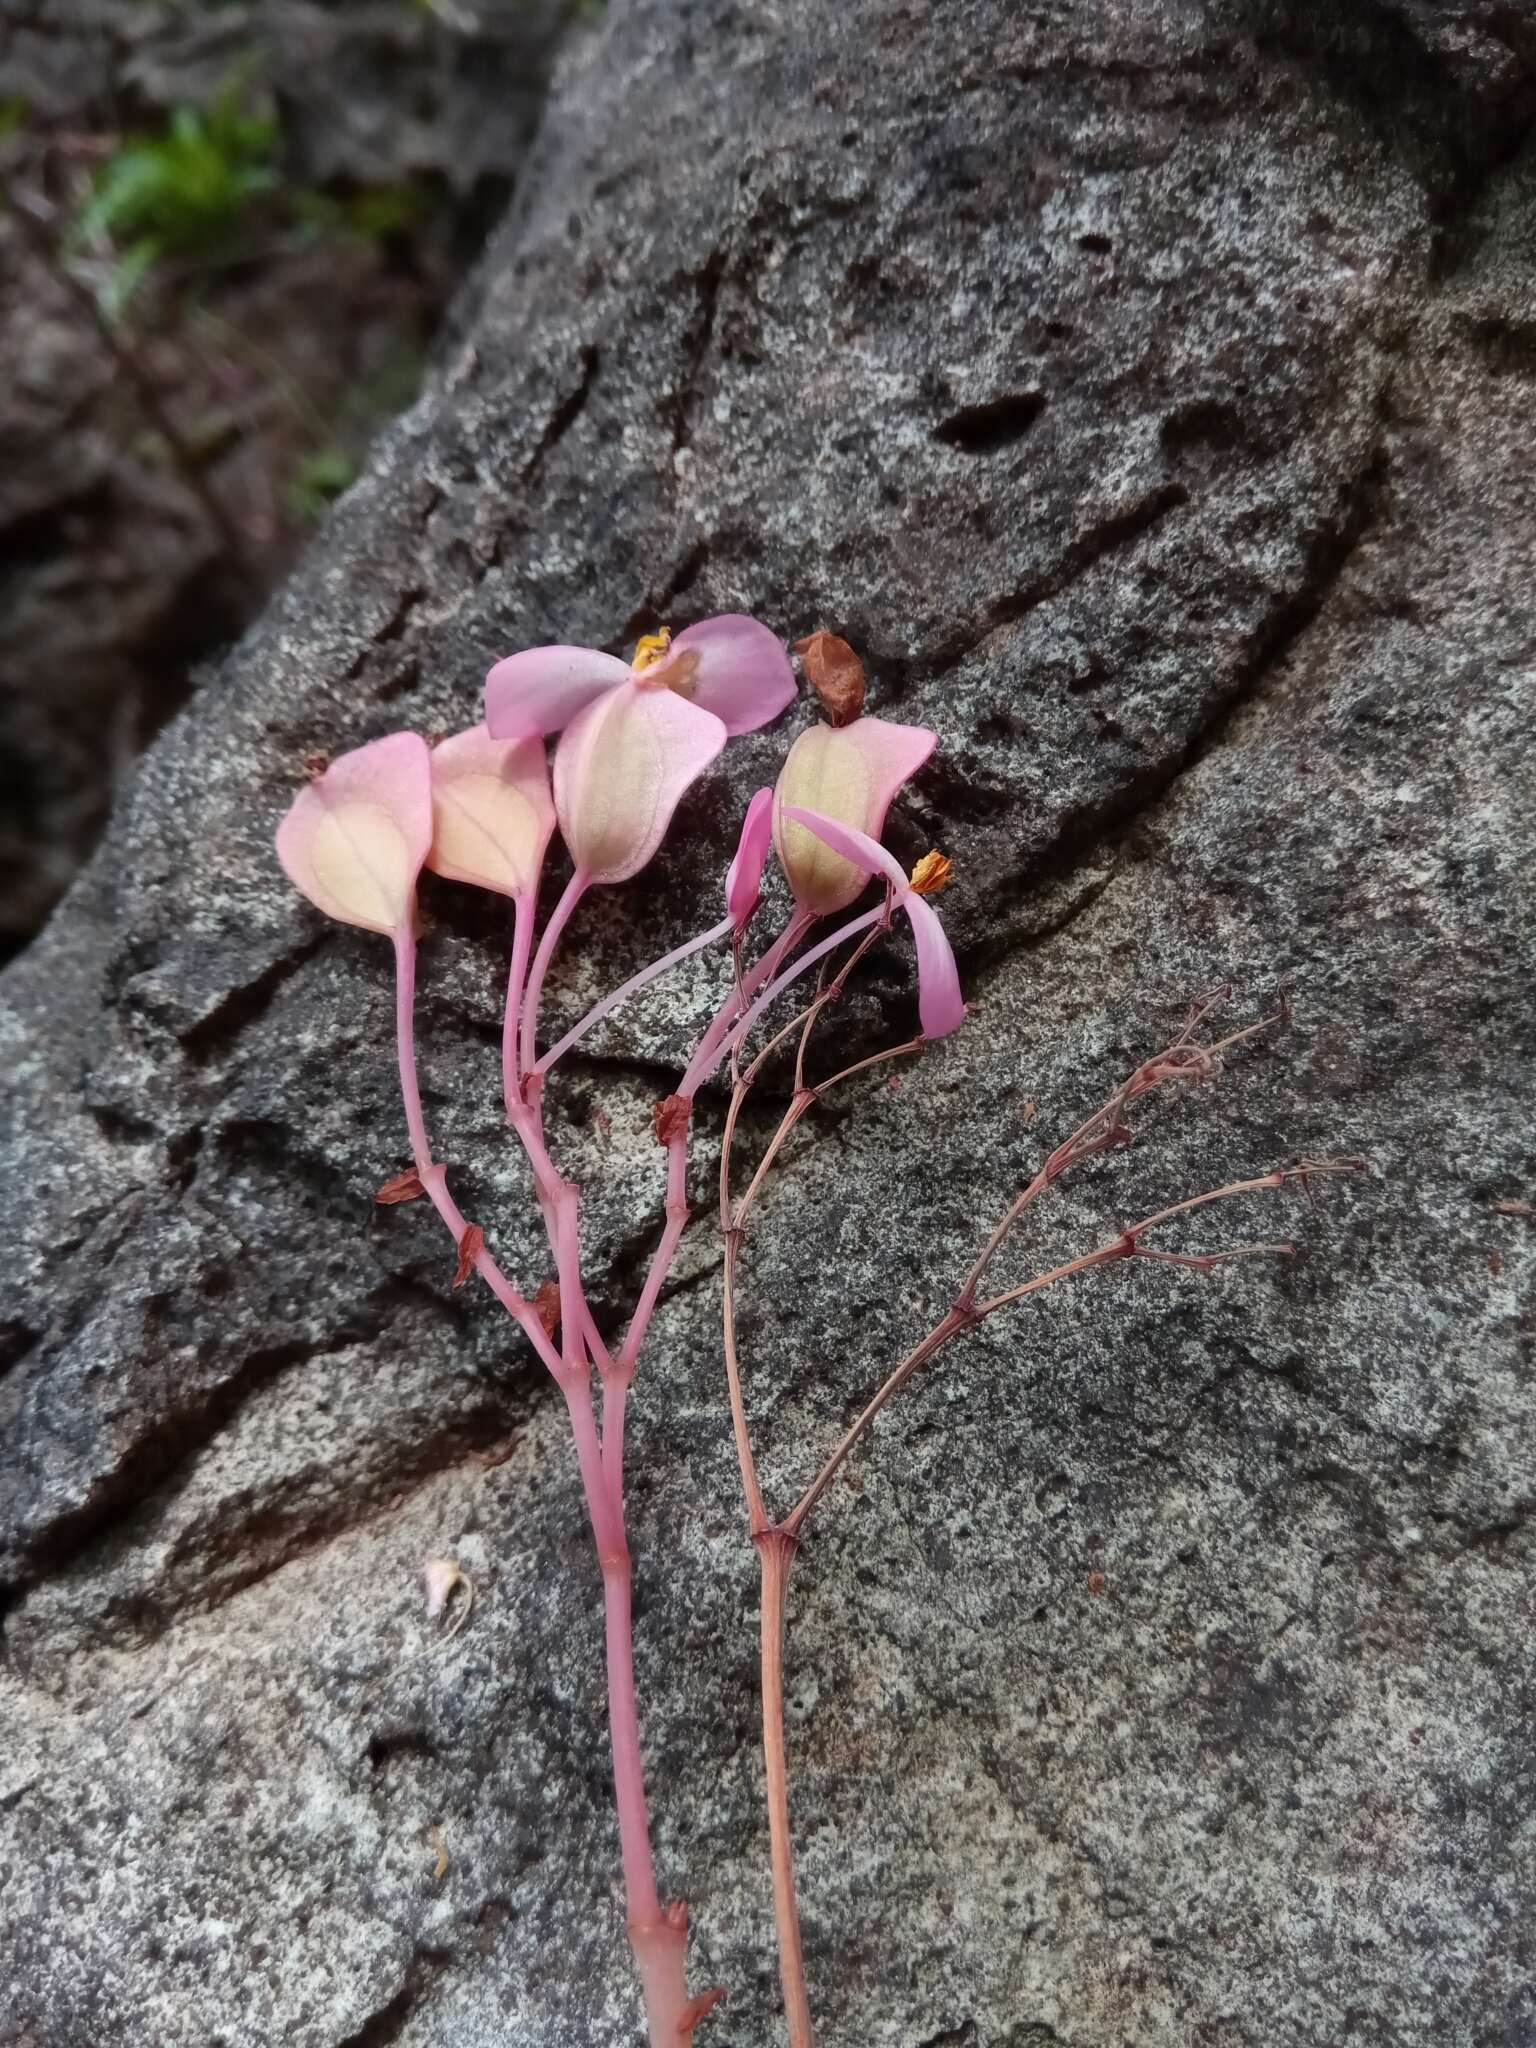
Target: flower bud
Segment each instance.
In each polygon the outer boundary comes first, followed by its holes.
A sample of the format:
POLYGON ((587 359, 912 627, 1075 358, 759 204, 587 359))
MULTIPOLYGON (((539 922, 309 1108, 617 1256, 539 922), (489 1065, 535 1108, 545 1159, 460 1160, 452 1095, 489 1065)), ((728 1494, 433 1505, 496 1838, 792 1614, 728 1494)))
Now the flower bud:
POLYGON ((774 845, 798 904, 821 917, 848 906, 864 888, 868 873, 785 814, 794 807, 814 811, 878 840, 894 793, 928 757, 938 740, 933 731, 862 717, 840 729, 818 724, 803 732, 790 749, 776 786, 774 808, 774 845))

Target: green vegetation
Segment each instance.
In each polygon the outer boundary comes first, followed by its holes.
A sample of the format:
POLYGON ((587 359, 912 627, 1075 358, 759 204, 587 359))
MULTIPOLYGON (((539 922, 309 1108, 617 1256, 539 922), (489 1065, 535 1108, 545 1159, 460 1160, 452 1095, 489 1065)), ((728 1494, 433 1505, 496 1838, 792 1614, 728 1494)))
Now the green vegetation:
POLYGON ((85 240, 104 234, 125 250, 107 295, 109 310, 119 314, 146 272, 166 254, 203 249, 227 239, 243 222, 253 202, 280 185, 277 155, 281 137, 276 119, 240 111, 241 85, 237 80, 226 87, 207 109, 176 108, 161 133, 126 138, 98 173, 94 193, 77 220, 76 234, 85 240))
POLYGON ((158 132, 125 137, 97 174, 92 194, 74 222, 73 242, 108 239, 121 253, 101 296, 104 311, 118 319, 145 276, 164 258, 179 255, 217 256, 224 249, 236 249, 256 210, 264 204, 269 225, 292 233, 299 242, 350 240, 376 246, 419 226, 430 205, 425 189, 408 181, 382 185, 337 196, 286 182, 281 164, 282 130, 276 118, 242 108, 246 77, 239 73, 207 108, 178 107, 158 132))
POLYGON ((342 197, 316 191, 296 190, 288 196, 294 219, 314 240, 348 239, 376 246, 419 225, 427 209, 427 197, 421 186, 405 182, 364 188, 342 197))
POLYGON ((286 496, 289 515, 297 521, 308 523, 318 519, 333 500, 349 487, 357 475, 357 461, 339 446, 329 445, 317 449, 299 463, 287 487, 286 496))
MULTIPOLYGON (((270 433, 283 508, 291 522, 313 523, 355 479, 361 452, 378 421, 408 405, 419 387, 423 360, 414 337, 404 332, 364 351, 373 360, 352 388, 330 393, 322 412, 278 354, 222 311, 230 297, 200 287, 232 263, 258 262, 267 272, 286 255, 350 245, 374 250, 421 231, 434 209, 431 187, 408 179, 343 191, 318 191, 292 178, 280 122, 268 112, 252 111, 246 63, 207 105, 175 107, 157 130, 124 136, 100 167, 56 258, 67 269, 69 255, 88 244, 96 258, 94 286, 77 279, 76 290, 93 292, 119 348, 135 347, 128 305, 148 275, 175 261, 176 291, 163 295, 146 317, 150 325, 255 368, 291 421, 270 433), (295 424, 307 452, 290 450, 295 424), (100 259, 105 250, 111 261, 103 283, 100 259)), ((235 429, 218 407, 192 433, 207 443, 204 459, 235 429)), ((7 109, 0 105, 0 141, 7 109)))

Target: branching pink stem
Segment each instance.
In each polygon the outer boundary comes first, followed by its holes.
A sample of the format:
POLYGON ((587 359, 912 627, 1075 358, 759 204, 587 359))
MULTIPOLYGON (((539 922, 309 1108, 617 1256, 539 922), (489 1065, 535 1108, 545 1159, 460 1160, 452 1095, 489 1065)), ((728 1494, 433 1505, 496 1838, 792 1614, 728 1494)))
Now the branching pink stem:
POLYGON ((705 1083, 721 1060, 747 1036, 759 1017, 783 991, 821 959, 856 934, 889 920, 889 902, 884 902, 846 923, 798 956, 792 966, 774 978, 727 1033, 715 1040, 709 1033, 696 1050, 678 1092, 691 1099, 705 1083))
POLYGON ((537 1023, 543 984, 559 938, 589 886, 588 877, 578 868, 571 876, 542 934, 523 996, 521 1024, 520 1055, 523 1075, 529 1074, 534 1070, 537 1023))
MULTIPOLYGON (((587 1335, 591 1320, 581 1288, 575 1188, 556 1173, 544 1147, 539 1112, 514 1091, 511 1103, 534 1165, 561 1279, 564 1347, 557 1352, 532 1305, 509 1283, 483 1244, 472 1263, 523 1331, 561 1387, 568 1409, 586 1505, 603 1578, 609 1723, 629 1936, 644 2001, 651 2048, 689 2048, 694 2028, 686 1986, 686 1914, 679 1908, 663 1911, 657 1891, 650 1840, 633 1666, 630 1559, 625 1532, 622 1489, 623 1388, 618 1389, 612 1464, 606 1464, 592 1405, 587 1335)), ((401 1089, 416 1173, 458 1246, 469 1228, 446 1188, 446 1169, 433 1162, 420 1099, 414 1041, 415 935, 408 925, 395 933, 397 973, 397 1049, 401 1089)), ((537 1003, 538 961, 527 1004, 537 1003)), ((561 898, 567 918, 579 893, 561 898)), ((508 993, 511 1002, 519 980, 515 963, 508 993)), ((544 968, 553 947, 540 948, 544 968)))
POLYGON ((625 1002, 671 968, 727 935, 732 930, 733 920, 728 918, 645 967, 590 1009, 585 1016, 539 1058, 532 1071, 541 1078, 595 1025, 618 1009, 625 1002))
MULTIPOLYGON (((425 1191, 457 1244, 461 1244, 469 1226, 446 1187, 446 1169, 433 1161, 421 1105, 414 1041, 414 1006, 416 950, 415 933, 408 925, 395 932, 397 1050, 400 1084, 414 1164, 425 1191)), ((492 1255, 482 1247, 474 1257, 474 1267, 530 1341, 541 1359, 557 1378, 562 1374, 562 1361, 532 1306, 508 1280, 492 1255)))

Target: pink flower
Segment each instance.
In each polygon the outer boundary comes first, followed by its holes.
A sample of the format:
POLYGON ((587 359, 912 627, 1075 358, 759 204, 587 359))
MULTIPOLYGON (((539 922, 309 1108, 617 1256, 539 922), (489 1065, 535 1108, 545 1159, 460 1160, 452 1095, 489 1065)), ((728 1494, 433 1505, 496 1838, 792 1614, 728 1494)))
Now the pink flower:
POLYGON ((801 734, 789 751, 776 787, 773 810, 773 843, 798 904, 819 917, 846 907, 860 894, 872 869, 861 865, 792 818, 797 806, 834 820, 875 841, 882 831, 888 807, 898 788, 924 763, 938 742, 933 731, 862 717, 843 728, 817 724, 801 734))
POLYGON ((538 740, 516 742, 493 739, 482 724, 440 742, 430 754, 434 832, 427 864, 439 874, 517 898, 536 889, 555 817, 544 745, 538 740))
POLYGON ((727 874, 725 892, 727 911, 738 933, 745 929, 759 902, 761 878, 771 840, 773 789, 765 787, 757 791, 751 799, 743 821, 737 850, 727 874))
POLYGON ((410 931, 416 881, 434 838, 430 752, 419 735, 400 732, 342 755, 298 795, 277 830, 276 847, 281 864, 294 885, 327 916, 392 936, 410 931))
POLYGON ((598 650, 560 645, 532 648, 497 662, 486 680, 487 724, 496 738, 529 738, 559 732, 596 699, 643 674, 648 687, 666 689, 718 718, 732 738, 759 728, 774 719, 793 699, 796 684, 784 647, 768 629, 745 615, 723 614, 686 629, 674 639, 666 632, 641 639, 633 666, 598 650))
POLYGON ((783 815, 814 836, 857 872, 861 886, 869 875, 880 874, 890 885, 897 906, 906 914, 912 927, 918 967, 920 1020, 924 1037, 932 1040, 954 1032, 965 1018, 965 1009, 952 950, 937 916, 891 854, 868 834, 797 804, 788 808, 783 815))
POLYGON ((579 875, 587 882, 615 883, 635 874, 654 854, 683 794, 719 753, 728 737, 754 730, 782 712, 795 693, 794 677, 783 646, 765 627, 742 615, 724 615, 687 629, 673 641, 665 633, 641 640, 633 666, 597 650, 560 646, 531 649, 495 664, 486 683, 487 729, 497 740, 521 740, 562 731, 554 765, 554 800, 559 823, 579 875))

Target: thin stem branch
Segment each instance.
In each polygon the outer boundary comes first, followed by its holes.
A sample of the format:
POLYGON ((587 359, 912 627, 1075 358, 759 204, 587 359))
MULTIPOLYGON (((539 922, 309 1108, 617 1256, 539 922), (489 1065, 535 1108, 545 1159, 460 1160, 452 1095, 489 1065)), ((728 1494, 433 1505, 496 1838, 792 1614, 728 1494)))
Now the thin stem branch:
POLYGON ((645 967, 592 1007, 581 1020, 539 1058, 531 1071, 542 1077, 595 1025, 618 1009, 622 1004, 674 966, 724 937, 733 927, 733 919, 728 918, 645 967))
POLYGON ((588 877, 578 868, 571 876, 544 930, 532 966, 523 1000, 520 1039, 522 1075, 532 1074, 535 1066, 537 1024, 543 985, 556 946, 565 926, 589 887, 588 877))
MULTIPOLYGON (((821 1012, 840 995, 852 968, 878 938, 883 926, 867 929, 852 953, 830 982, 824 982, 806 1008, 790 1020, 761 1049, 744 1073, 739 1070, 736 1042, 732 1049, 733 1087, 723 1135, 719 1175, 719 1201, 723 1241, 723 1336, 730 1412, 750 1527, 754 1541, 762 1537, 769 1524, 757 1475, 746 1410, 736 1334, 735 1301, 739 1250, 746 1217, 767 1173, 792 1129, 820 1093, 804 1086, 804 1060, 812 1029, 821 1012), (801 1034, 797 1051, 795 1092, 737 1209, 733 1210, 730 1192, 730 1173, 735 1132, 746 1097, 768 1057, 798 1028, 801 1034)), ((833 1078, 834 1083, 873 1062, 860 1061, 833 1078)))
POLYGON ((690 1214, 686 1194, 688 1142, 686 1129, 668 1142, 665 1222, 662 1237, 653 1256, 615 1364, 616 1373, 625 1378, 633 1375, 649 1324, 690 1214))
POLYGON ((893 1395, 955 1335, 973 1328, 998 1311, 1066 1279, 1122 1259, 1148 1257, 1205 1270, 1234 1257, 1270 1253, 1289 1255, 1295 1248, 1289 1243, 1242 1246, 1199 1255, 1166 1253, 1141 1246, 1141 1237, 1176 1217, 1210 1204, 1253 1192, 1279 1189, 1293 1182, 1309 1185, 1311 1178, 1365 1170, 1363 1161, 1350 1158, 1330 1161, 1302 1161, 1298 1166, 1227 1184, 1186 1199, 1124 1228, 1112 1241, 974 1306, 961 1298, 894 1369, 838 1444, 781 1527, 795 1537, 855 1446, 893 1395))
POLYGON ((782 1529, 767 1529, 757 1536, 761 1582, 761 1679, 764 1753, 780 1975, 790 2048, 814 2048, 814 2032, 807 1989, 795 1880, 789 1806, 783 1699, 783 1654, 785 1594, 796 1545, 782 1529))
MULTIPOLYGON (((686 1189, 691 1115, 668 1142, 666 1222, 614 1369, 633 1375, 648 1326, 689 1216, 686 1189)), ((737 971, 732 991, 701 1038, 677 1093, 691 1107, 698 1083, 689 1080, 700 1062, 708 1062, 706 1071, 712 1071, 732 1021, 803 936, 812 919, 798 908, 784 929, 744 977, 737 971)))
POLYGON ((805 1521, 865 1432, 870 1428, 882 1408, 933 1355, 970 1320, 952 1309, 907 1355, 882 1384, 851 1428, 847 1430, 782 1526, 790 1535, 797 1536, 805 1521))
POLYGON ((816 1086, 815 1093, 818 1098, 834 1086, 876 1066, 898 1058, 921 1053, 928 1041, 920 1034, 911 1040, 879 1050, 839 1070, 816 1086))
MULTIPOLYGON (((433 1161, 421 1104, 414 1039, 414 1002, 416 963, 415 932, 407 925, 395 933, 397 1054, 400 1084, 414 1164, 422 1186, 459 1247, 463 1245, 469 1226, 447 1189, 446 1168, 433 1161)), ((543 1328, 536 1311, 506 1277, 483 1243, 473 1256, 473 1266, 529 1340, 542 1361, 558 1380, 563 1375, 563 1361, 543 1328)))
MULTIPOLYGON (((812 1031, 824 1005, 828 961, 824 960, 819 971, 817 993, 803 1013, 803 1023, 796 1050, 793 1089, 795 1097, 805 1090, 804 1063, 812 1031)), ((861 953, 872 940, 874 934, 868 934, 859 949, 861 953)))
POLYGON ((736 1338, 735 1312, 736 1260, 734 1253, 735 1232, 728 1229, 723 1269, 723 1336, 730 1411, 751 1535, 755 1539, 763 1535, 769 1524, 757 1475, 745 1405, 736 1338))
POLYGON ((1195 1002, 1174 1041, 1136 1067, 1109 1099, 1051 1152, 996 1225, 968 1272, 957 1298, 962 1305, 972 1303, 985 1273, 1021 1217, 1047 1188, 1084 1161, 1130 1142, 1123 1115, 1133 1101, 1174 1082, 1196 1083, 1213 1079, 1223 1070, 1223 1054, 1283 1020, 1284 1008, 1207 1046, 1196 1044, 1193 1035, 1204 1020, 1231 997, 1231 986, 1224 983, 1195 1002))
POLYGON ((706 1039, 695 1053, 679 1092, 692 1097, 708 1079, 721 1059, 746 1037, 757 1020, 779 994, 828 953, 858 933, 889 921, 889 902, 882 902, 879 906, 851 920, 810 948, 763 990, 722 1040, 711 1047, 706 1039))

